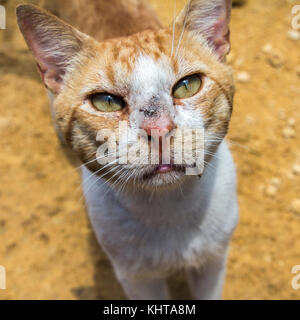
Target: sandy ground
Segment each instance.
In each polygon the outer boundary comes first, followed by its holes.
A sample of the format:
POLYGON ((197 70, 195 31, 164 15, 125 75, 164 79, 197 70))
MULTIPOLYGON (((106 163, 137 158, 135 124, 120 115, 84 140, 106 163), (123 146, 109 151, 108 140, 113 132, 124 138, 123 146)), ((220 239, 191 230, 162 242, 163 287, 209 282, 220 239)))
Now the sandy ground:
MULTIPOLYGON (((232 53, 229 60, 235 69, 237 80, 237 91, 234 111, 229 137, 239 176, 240 222, 232 242, 224 295, 224 299, 300 299, 300 292, 291 288, 291 270, 294 265, 300 265, 300 139, 299 125, 300 79, 300 40, 290 39, 292 1, 276 0, 249 0, 246 5, 234 9, 232 25, 232 53)), ((22 1, 9 0, 0 2, 6 6, 8 24, 6 30, 0 30, 0 235, 0 264, 7 268, 7 290, 0 292, 0 299, 98 299, 125 298, 115 279, 108 261, 96 242, 87 219, 81 194, 79 177, 75 169, 71 167, 61 152, 51 121, 46 93, 41 83, 32 59, 16 26, 14 15, 14 6, 22 1)), ((166 25, 171 21, 173 13, 173 0, 151 0, 166 25)), ((183 279, 181 273, 170 281, 174 298, 188 298, 187 289, 182 285, 183 279)), ((185 1, 177 0, 178 10, 185 1)))

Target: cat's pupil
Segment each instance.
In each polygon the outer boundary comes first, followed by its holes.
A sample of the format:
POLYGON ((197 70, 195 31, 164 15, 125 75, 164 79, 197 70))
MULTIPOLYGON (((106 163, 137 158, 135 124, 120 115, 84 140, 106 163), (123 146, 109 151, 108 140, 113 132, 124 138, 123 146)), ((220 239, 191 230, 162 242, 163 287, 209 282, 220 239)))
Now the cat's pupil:
POLYGON ((190 80, 187 79, 183 80, 183 85, 185 86, 186 90, 189 90, 189 81, 190 80))
POLYGON ((108 95, 106 97, 106 103, 107 101, 109 105, 110 104, 114 101, 113 100, 112 96, 108 95))

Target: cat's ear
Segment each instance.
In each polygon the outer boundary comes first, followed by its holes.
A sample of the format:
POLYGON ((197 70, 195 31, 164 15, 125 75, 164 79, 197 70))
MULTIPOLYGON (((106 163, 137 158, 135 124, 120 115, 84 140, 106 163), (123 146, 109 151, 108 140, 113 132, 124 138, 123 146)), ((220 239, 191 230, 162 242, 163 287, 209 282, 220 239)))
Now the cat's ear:
POLYGON ((82 50, 84 41, 88 37, 77 30, 59 19, 53 15, 33 5, 21 5, 17 7, 16 13, 19 26, 22 33, 37 62, 42 79, 46 87, 51 91, 56 94, 60 92, 64 74, 65 74, 73 58, 82 50))
POLYGON ((184 27, 187 32, 199 34, 206 39, 208 43, 215 51, 222 61, 230 51, 230 42, 229 38, 230 34, 229 26, 231 13, 232 1, 230 0, 190 0, 184 9, 178 17, 176 23, 183 29, 184 27))

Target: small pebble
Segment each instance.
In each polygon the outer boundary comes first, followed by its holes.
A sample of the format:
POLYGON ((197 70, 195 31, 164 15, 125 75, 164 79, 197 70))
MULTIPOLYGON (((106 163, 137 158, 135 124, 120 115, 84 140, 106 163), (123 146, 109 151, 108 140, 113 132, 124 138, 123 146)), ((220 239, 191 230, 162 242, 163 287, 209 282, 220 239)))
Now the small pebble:
POLYGON ((251 115, 247 115, 246 118, 246 122, 251 125, 257 124, 256 123, 256 119, 252 116, 251 115))
POLYGON ((293 118, 289 118, 288 121, 288 125, 290 128, 294 128, 296 123, 296 120, 293 118))
POLYGON ((269 197, 273 197, 271 198, 275 197, 278 191, 278 187, 276 187, 272 185, 271 185, 267 187, 265 191, 265 194, 269 197))
POLYGON ((0 121, 0 130, 5 130, 10 128, 11 127, 11 123, 10 119, 6 118, 2 118, 1 116, 0 121))
POLYGON ((290 180, 295 180, 295 174, 293 174, 293 171, 291 167, 290 169, 288 169, 284 171, 284 175, 290 180))
POLYGON ((292 169, 292 173, 295 175, 300 175, 300 164, 295 164, 292 169))
POLYGON ((266 44, 262 47, 262 52, 265 53, 271 53, 273 50, 272 44, 268 43, 266 44))
POLYGON ((243 65, 244 63, 244 58, 242 57, 240 57, 236 60, 235 65, 237 67, 239 67, 243 65))
POLYGON ((290 30, 289 29, 288 34, 289 39, 297 41, 298 40, 300 40, 300 33, 298 31, 294 30, 290 30))
POLYGON ((296 214, 300 214, 300 199, 296 199, 292 201, 291 206, 291 211, 296 214))
POLYGON ((266 43, 262 48, 262 52, 266 54, 267 56, 267 60, 270 65, 275 68, 278 68, 282 66, 284 62, 282 57, 280 53, 276 51, 270 43, 266 43))
POLYGON ((295 130, 289 127, 288 127, 284 129, 282 133, 284 138, 286 139, 290 139, 295 137, 295 130))
POLYGON ((242 83, 246 83, 250 81, 250 77, 249 73, 245 72, 238 72, 237 75, 237 81, 241 82, 242 83))
POLYGON ((274 185, 272 186, 278 187, 281 183, 282 182, 280 178, 274 177, 276 178, 272 178, 271 181, 271 185, 274 185))
POLYGON ((277 53, 274 53, 270 55, 267 60, 272 67, 275 68, 279 68, 284 65, 282 57, 277 53))

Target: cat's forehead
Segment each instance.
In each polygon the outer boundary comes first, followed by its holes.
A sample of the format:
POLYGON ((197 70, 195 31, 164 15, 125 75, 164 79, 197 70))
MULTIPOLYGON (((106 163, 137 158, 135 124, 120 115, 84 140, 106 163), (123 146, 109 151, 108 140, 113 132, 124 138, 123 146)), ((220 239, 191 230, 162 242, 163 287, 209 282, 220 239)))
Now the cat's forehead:
POLYGON ((111 50, 114 60, 118 60, 126 63, 128 60, 128 56, 132 57, 133 59, 138 57, 142 53, 150 56, 157 60, 161 57, 161 55, 167 52, 171 44, 170 40, 171 36, 170 32, 164 29, 157 31, 146 31, 128 37, 116 39, 103 44, 108 46, 108 50, 111 50))
POLYGON ((91 59, 88 54, 86 63, 81 64, 85 70, 88 78, 88 82, 96 82, 103 86, 103 90, 110 91, 114 89, 129 89, 137 94, 143 89, 141 85, 146 84, 150 87, 158 83, 165 84, 173 80, 177 65, 171 62, 169 50, 170 44, 170 36, 167 31, 163 30, 158 32, 149 31, 134 35, 129 37, 109 40, 98 44, 94 48, 96 53, 91 59))
POLYGON ((196 57, 194 51, 184 43, 176 55, 176 42, 173 43, 172 34, 169 30, 160 30, 158 31, 148 31, 124 38, 114 39, 97 44, 96 51, 96 59, 91 59, 88 63, 88 68, 83 64, 85 69, 90 73, 89 80, 93 80, 97 82, 101 79, 99 83, 104 86, 103 90, 112 90, 118 88, 126 88, 137 95, 146 89, 149 91, 159 88, 169 90, 170 88, 178 78, 183 77, 190 73, 201 71, 205 71, 207 67, 206 59, 199 56, 199 46, 197 49, 196 57))
POLYGON ((148 30, 128 37, 113 39, 100 43, 99 54, 106 57, 105 63, 112 64, 118 63, 125 69, 131 72, 136 68, 136 64, 141 62, 141 56, 146 56, 151 58, 155 61, 159 61, 165 57, 169 58, 169 64, 171 64, 175 73, 179 72, 184 68, 191 66, 199 62, 199 57, 202 62, 209 60, 207 59, 211 56, 211 52, 199 39, 195 39, 187 34, 174 35, 172 30, 168 29, 163 29, 156 31, 148 30))
POLYGON ((173 40, 172 31, 166 30, 160 30, 158 31, 148 31, 123 38, 108 40, 104 42, 94 43, 90 46, 84 62, 79 64, 81 69, 73 79, 73 87, 80 88, 81 96, 86 96, 92 92, 108 92, 131 100, 132 97, 146 101, 153 97, 162 98, 166 95, 170 95, 175 84, 181 79, 191 74, 200 73, 210 76, 214 79, 226 79, 229 70, 225 70, 225 65, 221 63, 211 54, 211 50, 197 41, 188 37, 184 36, 179 44, 177 37, 173 40), (93 51, 93 55, 88 54, 93 51))

